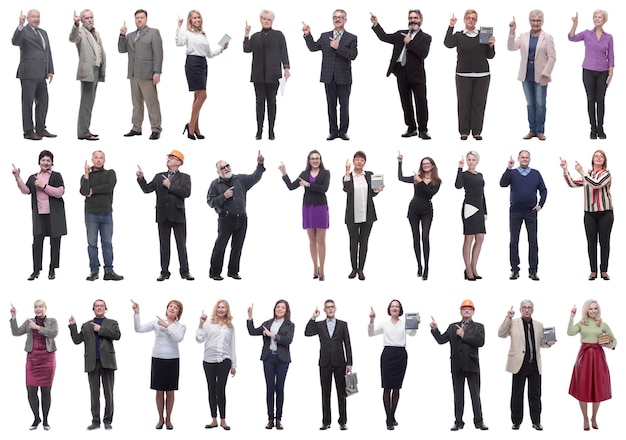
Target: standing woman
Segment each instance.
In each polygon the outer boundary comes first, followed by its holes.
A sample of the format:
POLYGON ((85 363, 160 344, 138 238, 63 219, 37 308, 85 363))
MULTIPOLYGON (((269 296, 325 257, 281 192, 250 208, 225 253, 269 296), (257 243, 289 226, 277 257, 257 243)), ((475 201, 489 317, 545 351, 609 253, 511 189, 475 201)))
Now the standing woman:
MULTIPOLYGON (((372 307, 369 315, 368 336, 383 335, 384 348, 380 360, 384 408, 385 406, 387 430, 392 430, 398 425, 395 415, 407 366, 408 356, 406 350, 406 335, 415 336, 416 329, 409 330, 405 329, 404 321, 400 318, 403 314, 403 309, 399 300, 393 300, 388 304, 387 312, 391 319, 375 327, 374 322, 376 315, 372 307)), ((419 324, 420 318, 418 314, 417 319, 419 324)))
POLYGON ((161 430, 165 424, 167 430, 172 430, 171 415, 174 403, 174 391, 178 390, 179 374, 179 349, 178 344, 183 340, 187 327, 179 322, 183 309, 182 303, 176 300, 172 300, 167 304, 165 320, 159 317, 155 320, 143 325, 140 323, 139 305, 131 300, 134 313, 134 327, 136 332, 141 333, 155 331, 155 342, 152 352, 151 375, 150 388, 156 391, 156 403, 159 419, 155 428, 161 430))
POLYGON ((274 130, 276 111, 276 97, 279 85, 279 79, 284 75, 285 82, 290 76, 290 67, 285 37, 281 31, 274 30, 272 26, 275 16, 273 12, 263 9, 260 14, 261 31, 255 33, 250 37, 251 26, 246 22, 243 52, 253 54, 251 73, 251 81, 254 85, 256 100, 256 113, 257 125, 256 140, 260 140, 262 136, 265 113, 265 107, 267 104, 268 126, 268 139, 275 140, 274 130), (281 65, 284 72, 281 74, 281 65))
POLYGON ((418 266, 417 276, 424 280, 428 280, 430 247, 429 240, 429 236, 433 215, 432 197, 438 192, 441 184, 441 180, 438 175, 438 170, 434 160, 430 157, 425 157, 421 160, 419 172, 411 176, 404 176, 402 169, 403 156, 399 152, 398 157, 398 179, 403 182, 414 184, 414 195, 410 202, 407 216, 412 230, 414 251, 418 266), (421 237, 424 260, 424 268, 422 268, 422 262, 420 244, 420 224, 421 226, 421 237))
POLYGON ((487 217, 487 211, 484 193, 484 180, 482 174, 476 171, 476 166, 479 162, 480 158, 479 154, 475 151, 469 151, 466 156, 468 169, 463 172, 464 162, 463 156, 459 161, 457 176, 454 186, 458 189, 464 188, 465 192, 465 197, 463 202, 462 211, 463 228, 464 240, 462 252, 465 265, 464 278, 469 281, 473 281, 483 278, 477 274, 477 264, 486 231, 485 224, 487 217))
POLYGON ((606 139, 603 125, 604 119, 606 90, 610 83, 613 75, 614 63, 613 37, 602 29, 608 18, 608 13, 604 10, 596 10, 593 14, 594 29, 581 32, 576 35, 576 29, 578 25, 578 12, 572 19, 572 27, 568 35, 568 39, 573 42, 584 41, 585 47, 585 56, 583 62, 583 83, 586 91, 589 120, 591 126, 590 139, 606 139))
POLYGON ((27 353, 26 366, 26 384, 29 403, 35 419, 29 429, 34 431, 42 421, 39 412, 38 388, 41 390, 41 405, 44 430, 49 430, 48 418, 51 402, 51 390, 56 368, 56 345, 54 340, 58 333, 58 325, 56 319, 47 317, 47 306, 43 300, 36 300, 34 304, 35 318, 27 319, 21 326, 17 327, 16 310, 11 304, 11 318, 10 322, 12 334, 16 336, 27 334, 25 349, 27 353))
POLYGON ((206 88, 207 84, 207 59, 221 54, 224 50, 228 48, 228 43, 218 49, 212 50, 210 49, 208 40, 202 27, 203 21, 201 14, 196 9, 189 12, 187 20, 187 30, 182 30, 183 19, 179 18, 176 33, 176 46, 186 46, 186 50, 187 56, 185 65, 185 69, 189 90, 194 92, 194 98, 192 106, 191 120, 184 127, 183 134, 187 133, 188 138, 193 140, 206 138, 201 133, 199 127, 199 114, 207 96, 206 88))
POLYGON ((22 193, 31 195, 31 201, 33 232, 33 243, 32 247, 33 263, 33 271, 27 280, 32 281, 38 277, 42 269, 43 249, 43 243, 46 236, 50 237, 50 262, 48 279, 55 279, 55 269, 59 267, 61 237, 67 234, 65 211, 63 198, 64 190, 64 184, 61 174, 52 170, 54 158, 53 154, 47 150, 43 150, 39 155, 39 161, 40 171, 30 176, 25 184, 20 178, 20 169, 13 166, 12 173, 17 183, 18 187, 22 193))
POLYGON ((232 324, 232 317, 229 304, 226 300, 217 300, 211 315, 211 319, 207 323, 207 315, 202 313, 199 326, 196 332, 196 341, 204 344, 204 351, 203 366, 207 382, 209 402, 212 420, 211 424, 204 425, 207 430, 217 427, 217 412, 219 407, 220 419, 220 426, 225 430, 231 430, 226 421, 226 400, 225 389, 229 373, 234 376, 236 372, 235 330, 232 324))
POLYGON ((561 164, 566 182, 571 187, 584 187, 584 223, 588 245, 588 253, 591 272, 588 280, 596 280, 598 271, 597 256, 598 241, 600 245, 600 272, 603 280, 609 280, 608 267, 610 248, 610 238, 614 219, 612 201, 610 190, 612 178, 607 166, 606 154, 601 150, 595 150, 592 159, 592 169, 586 172, 577 161, 575 168, 580 175, 582 179, 573 180, 569 173, 566 160, 561 159, 561 164))
POLYGON ((573 371, 568 393, 578 400, 584 420, 584 431, 590 430, 587 403, 592 402, 591 428, 598 429, 597 418, 600 402, 611 399, 612 395, 609 370, 603 348, 615 349, 616 340, 608 325, 602 321, 600 306, 596 300, 587 300, 583 306, 581 319, 577 324, 573 322, 577 310, 575 306, 571 311, 567 332, 570 337, 580 333, 581 345, 573 371))
POLYGON ((464 15, 465 30, 454 33, 454 27, 458 19, 452 16, 443 44, 448 48, 457 47, 456 83, 458 106, 458 127, 461 140, 466 140, 470 132, 476 140, 482 140, 482 133, 485 109, 490 81, 490 75, 488 59, 495 58, 495 37, 491 36, 486 44, 479 44, 479 29, 476 28, 477 14, 476 10, 468 9, 464 15))
POLYGON ((285 165, 281 162, 279 169, 282 173, 283 179, 289 190, 293 190, 299 187, 304 187, 304 193, 302 210, 303 228, 306 229, 309 240, 310 253, 313 264, 313 279, 325 280, 324 268, 326 251, 326 231, 329 227, 329 213, 326 194, 329 188, 330 172, 325 169, 320 152, 312 149, 308 156, 305 170, 299 175, 298 179, 292 182, 287 174, 285 165))
POLYGON ((247 332, 252 336, 263 336, 263 346, 261 355, 266 383, 266 397, 268 422, 265 428, 271 430, 274 426, 278 430, 282 430, 283 426, 281 422, 282 418, 284 397, 284 385, 289 365, 291 361, 289 348, 293 338, 295 325, 290 321, 290 308, 288 301, 280 299, 275 304, 273 318, 266 321, 258 328, 254 328, 253 315, 253 306, 248 307, 247 332))
POLYGON ((384 189, 380 186, 374 188, 372 184, 372 172, 363 170, 367 158, 363 151, 357 151, 353 157, 354 171, 351 172, 351 165, 348 159, 346 163, 346 171, 343 181, 343 191, 347 193, 345 220, 349 234, 350 244, 350 255, 352 270, 347 278, 353 279, 358 275, 359 280, 366 280, 363 271, 367 254, 369 237, 373 224, 377 219, 373 198, 384 189))

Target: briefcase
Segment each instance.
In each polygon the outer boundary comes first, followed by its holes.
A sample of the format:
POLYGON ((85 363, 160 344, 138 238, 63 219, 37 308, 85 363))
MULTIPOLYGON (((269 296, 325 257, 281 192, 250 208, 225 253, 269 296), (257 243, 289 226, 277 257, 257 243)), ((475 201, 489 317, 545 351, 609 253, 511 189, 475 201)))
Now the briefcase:
POLYGON ((350 396, 354 394, 358 393, 358 381, 357 374, 356 372, 352 372, 345 375, 346 392, 347 396, 350 396))

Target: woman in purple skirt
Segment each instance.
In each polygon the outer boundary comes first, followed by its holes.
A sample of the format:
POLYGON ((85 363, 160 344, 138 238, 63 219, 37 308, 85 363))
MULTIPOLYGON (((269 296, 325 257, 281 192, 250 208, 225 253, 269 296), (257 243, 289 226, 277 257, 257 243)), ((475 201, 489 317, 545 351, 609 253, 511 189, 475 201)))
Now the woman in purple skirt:
POLYGON ((41 389, 41 402, 44 430, 49 430, 48 417, 51 400, 51 388, 55 374, 56 362, 55 354, 56 348, 54 340, 58 333, 58 325, 56 319, 47 317, 46 313, 47 309, 46 303, 42 300, 37 300, 34 304, 35 318, 27 319, 19 328, 16 319, 16 309, 12 305, 10 310, 11 316, 10 324, 13 336, 27 335, 25 349, 27 353, 26 370, 26 384, 29 403, 35 419, 29 429, 34 431, 42 421, 39 411, 38 387, 41 389))
POLYGON ((285 165, 281 162, 279 169, 281 171, 283 180, 289 189, 293 190, 299 187, 304 187, 304 193, 302 210, 303 222, 303 228, 307 230, 311 258, 313 263, 313 278, 325 281, 324 267, 326 251, 326 231, 329 226, 329 214, 326 193, 329 187, 330 173, 324 166, 321 155, 317 150, 313 150, 308 154, 306 168, 293 183, 287 174, 285 165))

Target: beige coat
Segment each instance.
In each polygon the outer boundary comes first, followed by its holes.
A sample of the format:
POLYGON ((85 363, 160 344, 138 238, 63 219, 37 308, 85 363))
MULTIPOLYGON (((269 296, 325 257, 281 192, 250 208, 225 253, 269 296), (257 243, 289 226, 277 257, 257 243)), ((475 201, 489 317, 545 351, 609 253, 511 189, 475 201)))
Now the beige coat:
MULTIPOLYGON (((502 338, 510 337, 510 346, 506 366, 506 371, 514 374, 518 373, 522 366, 524 358, 526 346, 526 341, 523 323, 521 318, 513 319, 506 317, 498 330, 498 336, 502 338)), ((536 358, 539 374, 542 372, 541 355, 541 347, 547 348, 548 346, 544 341, 543 328, 543 323, 532 319, 536 346, 535 350, 536 354, 536 358)))
MULTIPOLYGON (((547 76, 551 82, 551 75, 556 59, 556 54, 554 41, 551 35, 543 31, 541 31, 539 36, 535 53, 535 82, 539 83, 542 75, 547 76)), ((518 77, 518 81, 524 81, 526 77, 530 39, 530 32, 524 32, 516 39, 514 35, 509 35, 507 45, 509 51, 520 50, 521 59, 518 77)))
POLYGON ((96 38, 93 37, 90 32, 82 26, 78 26, 73 25, 69 37, 69 41, 76 44, 79 57, 76 79, 80 81, 91 82, 105 82, 106 58, 100 35, 96 30, 96 38), (94 78, 94 70, 97 64, 97 50, 99 46, 101 57, 100 74, 99 78, 94 78))

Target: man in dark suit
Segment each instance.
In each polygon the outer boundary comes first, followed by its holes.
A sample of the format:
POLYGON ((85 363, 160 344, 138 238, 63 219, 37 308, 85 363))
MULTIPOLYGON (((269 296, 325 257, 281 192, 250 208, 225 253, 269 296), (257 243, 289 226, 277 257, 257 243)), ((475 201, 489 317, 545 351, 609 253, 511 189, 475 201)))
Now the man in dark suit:
POLYGON ((483 422, 480 398, 480 374, 478 349, 484 345, 485 334, 483 325, 472 320, 474 309, 473 301, 463 300, 460 309, 462 320, 451 324, 443 335, 439 330, 433 317, 430 325, 432 335, 439 344, 450 343, 451 358, 451 368, 453 384, 455 415, 455 421, 451 430, 456 431, 464 427, 463 417, 464 407, 464 386, 466 378, 469 387, 474 415, 474 424, 476 429, 487 430, 488 428, 483 422))
POLYGON ((179 168, 184 162, 184 156, 179 150, 173 150, 167 157, 167 172, 157 173, 150 183, 146 182, 143 172, 139 166, 136 174, 138 183, 144 193, 156 192, 157 203, 156 208, 156 219, 158 227, 160 246, 161 272, 156 281, 163 281, 170 278, 169 266, 170 260, 170 241, 171 233, 173 229, 177 247, 180 267, 180 274, 183 279, 194 280, 189 271, 186 244, 186 232, 185 199, 191 195, 191 182, 189 174, 179 172, 179 168))
POLYGON ((330 428, 331 422, 331 390, 332 380, 334 375, 340 416, 338 421, 341 430, 347 430, 346 393, 345 375, 352 371, 352 356, 350 338, 347 323, 335 318, 336 307, 333 300, 329 299, 324 302, 324 310, 326 314, 326 319, 322 321, 316 321, 321 312, 316 308, 305 329, 305 336, 313 336, 318 335, 320 342, 320 349, 319 368, 322 393, 323 423, 319 430, 326 430, 330 428))
POLYGON ((147 107, 152 131, 150 139, 155 140, 160 138, 161 129, 161 114, 156 85, 159 84, 162 71, 163 55, 162 39, 159 30, 147 27, 147 11, 140 9, 135 12, 135 22, 137 30, 127 34, 127 29, 125 23, 120 30, 120 34, 118 42, 118 52, 123 53, 128 53, 128 72, 127 76, 131 85, 131 95, 133 107, 132 120, 133 125, 130 131, 123 136, 127 137, 138 136, 142 134, 142 127, 144 115, 144 102, 147 107))
POLYGON ((92 320, 85 322, 81 327, 81 332, 77 331, 76 321, 72 315, 69 320, 69 328, 72 340, 77 345, 84 342, 85 360, 85 371, 88 375, 91 397, 92 423, 86 428, 90 430, 99 429, 101 424, 100 411, 100 382, 101 380, 105 398, 105 410, 103 420, 105 429, 110 430, 114 411, 113 393, 114 381, 114 373, 117 367, 113 340, 120 340, 121 334, 117 321, 104 317, 107 310, 106 304, 103 300, 99 299, 93 303, 93 309, 95 316, 92 320))
POLYGON ((303 23, 304 39, 310 51, 322 51, 322 61, 320 81, 324 83, 326 93, 329 122, 329 135, 326 140, 333 140, 337 138, 349 140, 347 133, 349 122, 349 102, 352 80, 351 63, 357 56, 357 37, 344 29, 347 18, 347 13, 341 9, 333 11, 333 17, 334 31, 322 33, 317 41, 313 40, 309 25, 303 23), (340 107, 340 126, 337 122, 337 102, 340 107))
POLYGON ((387 76, 393 72, 397 79, 397 83, 407 131, 401 136, 406 138, 419 135, 420 139, 427 140, 431 139, 427 129, 428 119, 428 112, 426 88, 426 76, 424 66, 424 60, 428 55, 432 37, 421 30, 421 26, 423 18, 420 10, 409 10, 408 19, 408 29, 398 31, 392 34, 386 34, 379 24, 376 16, 372 14, 370 19, 373 24, 372 29, 380 40, 394 45, 387 76), (413 100, 415 101, 417 124, 414 114, 413 100))
POLYGON ((46 119, 48 108, 48 94, 46 80, 52 82, 54 71, 49 40, 46 31, 39 28, 40 20, 40 12, 35 9, 28 11, 28 15, 24 15, 20 12, 19 24, 12 38, 12 45, 20 47, 20 62, 17 72, 17 78, 21 80, 22 92, 22 118, 24 138, 31 140, 40 140, 44 137, 53 138, 57 136, 46 131, 46 119), (35 107, 35 123, 33 123, 33 103, 35 107), (28 25, 24 26, 27 20, 28 25))
POLYGON ((93 12, 86 8, 78 15, 74 14, 74 23, 69 37, 69 41, 76 44, 79 58, 76 79, 81 82, 81 98, 77 126, 77 139, 93 141, 99 140, 98 135, 90 132, 91 117, 95 99, 98 82, 104 82, 106 69, 106 56, 99 33, 95 30, 93 12))

